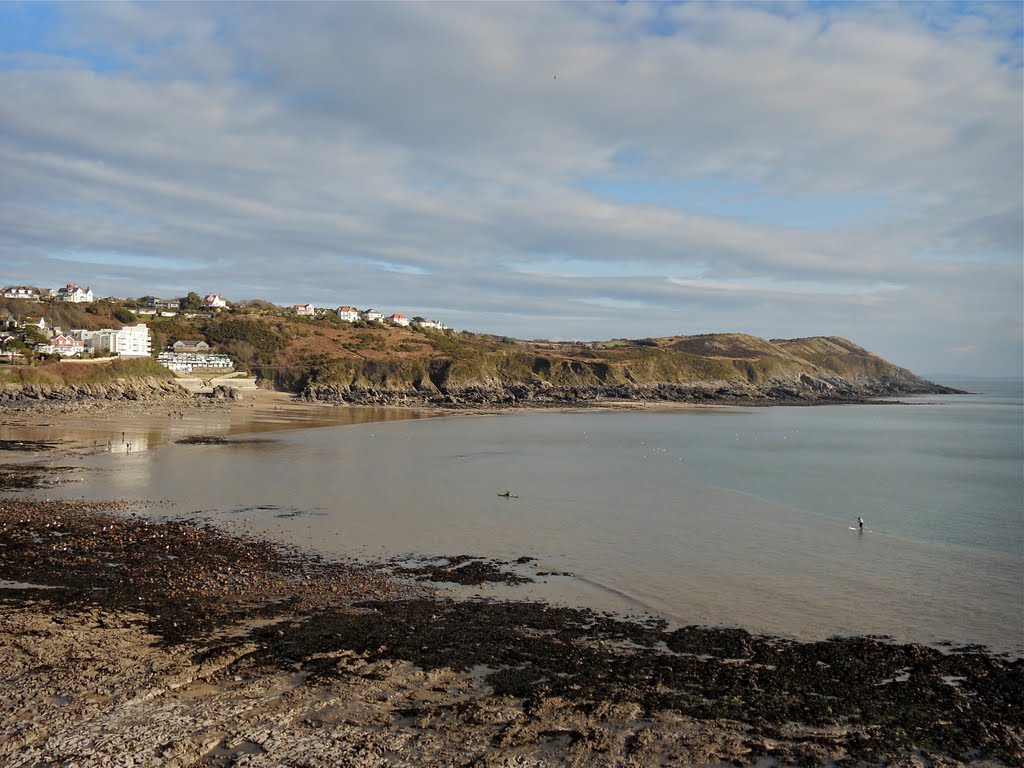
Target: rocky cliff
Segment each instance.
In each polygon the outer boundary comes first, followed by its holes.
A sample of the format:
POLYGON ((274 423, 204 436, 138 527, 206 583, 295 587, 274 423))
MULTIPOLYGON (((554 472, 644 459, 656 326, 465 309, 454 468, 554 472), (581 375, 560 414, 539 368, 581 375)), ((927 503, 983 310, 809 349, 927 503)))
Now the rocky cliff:
POLYGON ((308 382, 299 397, 308 401, 378 405, 469 407, 596 405, 616 401, 743 404, 755 405, 859 402, 898 395, 958 392, 919 377, 846 340, 834 337, 769 341, 739 334, 713 334, 586 346, 550 345, 542 354, 521 348, 462 357, 444 357, 412 363, 371 363, 339 365, 308 382))

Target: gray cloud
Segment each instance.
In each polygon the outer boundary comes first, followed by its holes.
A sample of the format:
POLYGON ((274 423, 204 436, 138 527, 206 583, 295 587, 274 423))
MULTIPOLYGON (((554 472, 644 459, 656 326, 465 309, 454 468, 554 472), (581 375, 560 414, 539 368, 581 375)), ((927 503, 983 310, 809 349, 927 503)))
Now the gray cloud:
POLYGON ((66 23, 51 31, 55 51, 12 52, 0 60, 0 280, 16 282, 102 281, 101 293, 139 294, 200 288, 242 298, 373 305, 416 314, 428 309, 465 328, 520 336, 590 338, 723 329, 773 336, 838 333, 920 371, 957 369, 965 356, 947 350, 977 345, 971 364, 984 372, 1020 372, 1024 111, 1012 32, 1021 14, 987 6, 955 14, 903 4, 851 4, 821 10, 753 5, 267 4, 89 4, 60 6, 66 23), (719 212, 681 200, 614 200, 588 190, 587 181, 637 184, 693 179, 725 182, 755 199, 719 212), (754 215, 758 196, 854 211, 839 224, 807 227, 754 215))

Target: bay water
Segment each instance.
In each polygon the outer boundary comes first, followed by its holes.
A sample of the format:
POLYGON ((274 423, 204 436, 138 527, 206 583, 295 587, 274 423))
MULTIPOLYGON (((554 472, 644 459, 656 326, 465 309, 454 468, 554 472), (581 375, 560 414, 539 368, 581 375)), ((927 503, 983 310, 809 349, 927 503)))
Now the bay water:
POLYGON ((143 514, 178 515, 273 538, 330 556, 370 559, 472 555, 511 561, 526 556, 536 582, 524 587, 484 585, 459 590, 459 594, 535 599, 665 617, 674 623, 740 626, 756 632, 806 639, 855 634, 887 635, 901 641, 985 645, 996 651, 1024 655, 1024 402, 1019 381, 949 382, 979 394, 906 398, 901 404, 642 411, 545 411, 362 423, 263 433, 235 445, 164 445, 87 457, 82 483, 47 490, 50 497, 138 500, 143 514))

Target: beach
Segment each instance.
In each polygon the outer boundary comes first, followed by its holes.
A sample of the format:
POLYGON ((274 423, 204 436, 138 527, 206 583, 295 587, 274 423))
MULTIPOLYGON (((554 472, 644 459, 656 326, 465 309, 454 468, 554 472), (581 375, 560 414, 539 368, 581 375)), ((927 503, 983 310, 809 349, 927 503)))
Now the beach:
POLYGON ((52 478, 52 467, 63 454, 103 450, 126 423, 139 434, 220 437, 350 419, 366 411, 297 404, 272 392, 253 399, 194 408, 139 404, 126 421, 123 409, 5 413, 4 425, 38 441, 34 451, 11 452, 18 490, 6 488, 0 506, 0 761, 5 764, 152 765, 822 765, 1021 765, 1024 674, 1020 660, 974 648, 939 648, 861 636, 802 642, 727 627, 677 626, 659 620, 535 602, 457 597, 450 584, 506 583, 530 563, 466 555, 401 569, 388 562, 338 560, 195 520, 143 518, 123 501, 46 500, 30 488, 52 478), (80 439, 47 445, 69 429, 80 439))

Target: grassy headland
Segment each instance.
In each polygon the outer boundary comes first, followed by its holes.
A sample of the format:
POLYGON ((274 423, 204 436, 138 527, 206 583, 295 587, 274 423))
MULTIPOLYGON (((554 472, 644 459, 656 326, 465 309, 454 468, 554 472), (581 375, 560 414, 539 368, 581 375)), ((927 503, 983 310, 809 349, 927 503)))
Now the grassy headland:
MULTIPOLYGON (((892 394, 951 391, 927 381, 838 336, 767 340, 743 334, 726 333, 588 342, 525 341, 501 336, 378 323, 345 323, 332 314, 302 318, 261 301, 212 315, 148 319, 155 351, 178 339, 203 340, 277 389, 303 395, 304 399, 369 404, 448 405, 571 404, 607 400, 661 401, 812 402, 850 401, 892 394)), ((68 385, 108 378, 163 376, 162 370, 143 361, 82 370, 84 366, 48 365, 0 373, 0 383, 68 385)), ((82 314, 78 319, 98 320, 99 314, 82 314)))

